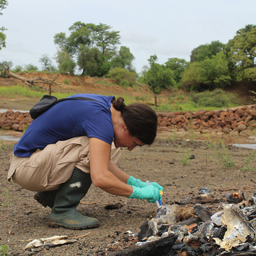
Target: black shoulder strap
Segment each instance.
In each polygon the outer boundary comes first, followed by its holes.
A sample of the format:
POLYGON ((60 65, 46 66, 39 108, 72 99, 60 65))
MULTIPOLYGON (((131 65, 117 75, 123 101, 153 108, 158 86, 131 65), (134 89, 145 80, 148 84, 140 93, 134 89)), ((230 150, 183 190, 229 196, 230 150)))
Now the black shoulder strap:
POLYGON ((65 98, 57 100, 55 103, 56 105, 56 103, 68 100, 84 100, 95 101, 99 102, 100 101, 91 98, 85 97, 72 97, 70 98, 65 98))

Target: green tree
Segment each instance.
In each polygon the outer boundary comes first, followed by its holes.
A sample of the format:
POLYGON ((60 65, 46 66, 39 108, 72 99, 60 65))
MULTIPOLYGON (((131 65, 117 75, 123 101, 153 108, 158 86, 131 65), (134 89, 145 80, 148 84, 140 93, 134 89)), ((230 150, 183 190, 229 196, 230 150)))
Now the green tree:
POLYGON ((138 81, 142 83, 146 83, 146 73, 148 72, 149 68, 149 66, 145 65, 142 67, 141 73, 140 71, 140 76, 138 77, 138 81))
POLYGON ((11 70, 11 69, 13 65, 14 64, 10 61, 3 61, 1 62, 0 63, 0 76, 3 77, 7 77, 6 70, 11 70))
POLYGON ((218 41, 212 41, 211 44, 207 44, 201 45, 196 48, 192 50, 190 57, 190 62, 201 61, 205 60, 207 58, 211 58, 221 51, 223 51, 225 46, 226 45, 218 41))
POLYGON ((228 66, 228 62, 224 53, 225 52, 220 52, 216 54, 218 55, 212 57, 211 59, 207 58, 200 62, 194 62, 190 63, 188 67, 184 72, 182 78, 183 85, 190 90, 196 90, 200 91, 207 90, 212 90, 216 88, 224 88, 231 84, 231 78, 229 72, 228 66))
POLYGON ((117 83, 117 84, 122 85, 131 86, 135 83, 137 76, 138 75, 134 72, 131 72, 126 69, 117 67, 115 67, 108 72, 107 77, 108 77, 117 83))
POLYGON ((158 59, 157 55, 151 55, 149 59, 148 60, 151 67, 154 63, 156 63, 156 62, 158 59))
POLYGON ((42 69, 43 71, 47 71, 51 72, 56 71, 56 68, 53 66, 52 61, 48 55, 46 54, 45 54, 39 59, 39 63, 40 61, 42 65, 42 69))
POLYGON ((172 70, 165 66, 154 62, 158 59, 156 55, 152 55, 148 61, 149 61, 150 65, 150 69, 146 72, 145 79, 148 84, 152 89, 154 93, 158 94, 160 93, 162 89, 168 89, 172 87, 175 87, 176 85, 174 78, 174 74, 172 70))
POLYGON ((131 53, 129 48, 124 46, 121 46, 119 51, 117 55, 111 60, 111 64, 112 68, 117 67, 124 68, 128 70, 129 71, 134 71, 134 69, 132 65, 132 62, 135 58, 133 54, 131 53))
POLYGON ((82 70, 82 75, 97 76, 101 76, 106 75, 110 68, 110 63, 106 61, 106 59, 104 55, 100 52, 98 48, 91 48, 84 46, 82 46, 79 53, 78 58, 78 65, 81 70, 82 70))
POLYGON ((28 64, 27 65, 26 64, 24 68, 25 70, 26 71, 30 71, 28 72, 34 71, 38 71, 38 67, 32 64, 28 64))
POLYGON ((76 64, 75 62, 69 54, 63 50, 58 50, 57 53, 54 58, 56 61, 58 65, 58 69, 60 73, 75 75, 74 74, 76 66, 76 64))
POLYGON ((256 25, 246 25, 245 28, 238 30, 235 35, 233 39, 229 40, 225 48, 225 51, 229 61, 229 67, 233 80, 242 80, 247 79, 245 75, 249 73, 244 71, 247 69, 255 68, 256 54, 256 25))
POLYGON ((16 65, 12 70, 13 73, 18 73, 23 71, 23 67, 20 65, 16 65))
POLYGON ((254 81, 255 83, 256 79, 256 67, 252 67, 254 68, 248 68, 244 70, 244 78, 250 81, 254 81))
POLYGON ((181 82, 182 74, 185 70, 188 64, 189 64, 185 59, 173 58, 169 58, 167 62, 165 63, 166 67, 172 70, 174 74, 174 77, 173 77, 176 83, 179 84, 181 82))
POLYGON ((2 15, 2 10, 5 9, 8 4, 8 1, 6 0, 0 0, 0 15, 2 15))
MULTIPOLYGON (((54 43, 58 45, 61 51, 64 51, 70 55, 70 58, 73 58, 77 60, 77 62, 84 75, 85 71, 83 66, 86 61, 82 59, 86 51, 89 57, 88 48, 91 49, 97 48, 104 57, 104 61, 98 60, 100 59, 98 53, 93 49, 94 54, 90 54, 90 62, 91 68, 97 64, 102 63, 103 67, 98 67, 98 73, 104 73, 109 70, 106 61, 108 61, 114 56, 115 52, 116 45, 120 43, 119 41, 120 39, 119 31, 108 31, 112 28, 110 26, 103 24, 96 25, 91 23, 85 24, 79 21, 74 24, 69 28, 70 34, 68 37, 65 33, 59 33, 54 36, 54 43), (92 61, 92 56, 99 58, 94 60, 94 65, 92 61)), ((89 62, 87 62, 87 70, 89 70, 88 67, 89 62)))
MULTIPOLYGON (((0 50, 4 47, 6 47, 6 35, 2 32, 6 30, 6 28, 2 27, 0 29, 0 50)), ((0 15, 3 15, 2 10, 5 9, 8 4, 8 1, 6 0, 0 0, 0 15)))
POLYGON ((95 29, 93 34, 93 38, 96 43, 96 45, 101 51, 101 53, 109 59, 115 54, 116 45, 119 44, 120 44, 120 38, 119 31, 109 31, 112 27, 105 24, 100 23, 100 24, 95 26, 95 29))

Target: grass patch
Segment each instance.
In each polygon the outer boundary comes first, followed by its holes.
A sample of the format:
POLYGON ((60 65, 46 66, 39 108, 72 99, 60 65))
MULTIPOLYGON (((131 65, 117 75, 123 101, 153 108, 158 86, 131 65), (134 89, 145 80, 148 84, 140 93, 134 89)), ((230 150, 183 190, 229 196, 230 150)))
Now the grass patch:
MULTIPOLYGON (((173 96, 157 95, 157 106, 154 106, 155 102, 154 95, 150 94, 145 94, 140 96, 136 95, 136 96, 127 95, 123 91, 121 95, 116 95, 115 94, 116 98, 123 97, 126 105, 136 102, 141 102, 145 104, 149 105, 156 111, 166 111, 173 112, 182 111, 186 112, 190 111, 195 112, 202 109, 207 110, 216 110, 221 109, 224 107, 226 108, 238 106, 231 101, 235 97, 233 94, 227 93, 219 89, 212 92, 195 93, 191 94, 181 94, 180 92, 174 91, 173 96), (224 96, 228 99, 223 100, 224 96)), ((25 98, 35 98, 40 99, 43 95, 48 94, 48 91, 43 90, 36 86, 30 88, 26 86, 16 85, 17 86, 4 87, 0 87, 0 97, 12 99, 24 97, 25 98)), ((59 99, 64 98, 70 96, 75 93, 62 93, 54 92, 51 94, 59 99)), ((114 84, 107 82, 102 81, 104 80, 95 81, 95 82, 106 86, 111 86, 114 84)), ((137 91, 140 88, 137 86, 137 91)))
MULTIPOLYGON (((14 99, 19 97, 30 98, 42 98, 43 96, 44 95, 49 93, 47 92, 42 90, 38 87, 28 88, 30 87, 24 87, 20 85, 15 85, 17 86, 4 87, 0 87, 0 97, 5 98, 14 98, 14 99)), ((58 98, 58 99, 67 97, 72 95, 72 93, 52 93, 52 95, 58 98)))
POLYGON ((4 255, 9 255, 9 248, 7 244, 3 244, 5 245, 0 245, 0 255, 6 256, 4 255))
POLYGON ((190 111, 195 112, 202 109, 210 111, 225 108, 235 107, 239 105, 235 103, 236 97, 234 94, 225 92, 221 89, 217 89, 213 91, 207 91, 198 93, 196 92, 192 92, 188 94, 182 94, 179 92, 173 91, 173 96, 166 97, 157 95, 157 107, 154 106, 153 109, 157 111, 168 111, 172 112, 181 111, 187 112, 190 111))
POLYGON ((10 200, 10 196, 9 192, 7 188, 4 188, 4 192, 3 195, 4 197, 2 203, 1 201, 1 206, 6 207, 10 206, 11 205, 10 200))

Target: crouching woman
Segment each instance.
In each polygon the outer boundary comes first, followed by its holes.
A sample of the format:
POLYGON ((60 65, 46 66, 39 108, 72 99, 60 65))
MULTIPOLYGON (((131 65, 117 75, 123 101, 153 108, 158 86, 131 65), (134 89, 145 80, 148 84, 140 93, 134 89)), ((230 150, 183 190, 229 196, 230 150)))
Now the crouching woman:
POLYGON ((159 198, 159 191, 164 189, 158 184, 153 182, 149 185, 125 173, 116 165, 120 155, 120 148, 125 147, 131 151, 137 146, 142 146, 146 144, 152 144, 156 136, 157 126, 157 117, 155 112, 148 106, 136 103, 125 106, 123 98, 114 99, 116 97, 90 94, 80 94, 69 97, 85 97, 92 100, 75 99, 60 102, 49 109, 34 120, 32 122, 15 147, 10 162, 10 167, 8 173, 8 180, 12 179, 22 187, 28 190, 37 192, 34 197, 40 203, 51 208, 49 219, 49 227, 63 227, 71 229, 84 229, 98 227, 100 222, 95 218, 83 215, 76 209, 81 199, 86 195, 91 183, 108 193, 129 198, 145 199, 149 202, 155 203, 159 198))

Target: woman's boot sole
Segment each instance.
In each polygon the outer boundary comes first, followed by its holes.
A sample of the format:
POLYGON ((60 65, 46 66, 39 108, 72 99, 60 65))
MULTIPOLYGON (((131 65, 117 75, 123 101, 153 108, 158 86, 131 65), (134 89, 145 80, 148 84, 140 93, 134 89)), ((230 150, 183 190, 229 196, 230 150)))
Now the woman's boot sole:
POLYGON ((52 228, 57 228, 62 227, 66 229, 79 230, 88 229, 95 228, 99 227, 99 224, 92 225, 88 226, 78 227, 69 227, 64 225, 58 224, 51 222, 50 223, 49 221, 48 226, 52 228))

